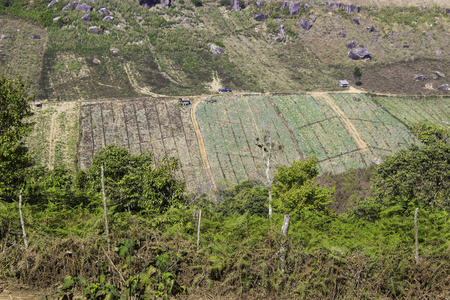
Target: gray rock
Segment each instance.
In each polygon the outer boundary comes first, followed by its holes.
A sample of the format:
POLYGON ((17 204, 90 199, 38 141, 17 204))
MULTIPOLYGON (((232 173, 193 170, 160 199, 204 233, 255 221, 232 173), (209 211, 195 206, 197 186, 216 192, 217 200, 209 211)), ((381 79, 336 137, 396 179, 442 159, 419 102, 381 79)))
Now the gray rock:
POLYGON ((69 5, 65 5, 62 9, 62 11, 69 11, 70 10, 70 6, 69 5))
POLYGON ((114 17, 110 16, 105 16, 103 19, 103 21, 113 21, 114 19, 114 17))
POLYGON ((281 18, 276 18, 278 19, 273 19, 272 22, 277 23, 284 23, 285 21, 285 20, 281 18))
POLYGON ((96 26, 90 26, 88 29, 89 31, 95 34, 99 34, 99 28, 96 26))
POLYGON ((361 12, 361 8, 362 7, 358 6, 356 8, 357 13, 360 13, 361 12))
POLYGON ((90 14, 88 13, 84 15, 81 17, 81 20, 85 22, 89 22, 91 21, 90 14))
POLYGON ((52 23, 56 23, 61 17, 59 16, 54 18, 53 19, 52 21, 54 22, 52 23))
POLYGON ((51 1, 51 2, 47 4, 47 7, 50 7, 57 3, 56 0, 55 0, 51 1))
POLYGON ((0 34, 0 40, 6 39, 6 35, 0 34))
POLYGON ((445 74, 439 71, 435 71, 435 73, 438 77, 443 78, 445 77, 445 74))
POLYGON ((334 3, 328 3, 328 8, 329 10, 333 10, 334 8, 334 3))
POLYGON ((430 33, 426 32, 425 31, 425 35, 430 38, 432 38, 432 35, 430 33))
POLYGON ((445 90, 450 90, 450 88, 449 84, 444 84, 440 86, 439 85, 438 89, 445 90))
POLYGON ((443 52, 441 50, 437 50, 436 53, 437 57, 438 56, 442 55, 443 52))
POLYGON ((403 45, 403 48, 409 48, 409 45, 403 45))
POLYGON ((283 43, 287 42, 286 41, 285 37, 279 37, 274 41, 281 43, 281 42, 283 43))
POLYGON ((86 3, 83 3, 79 5, 79 7, 78 5, 76 9, 80 11, 86 12, 90 12, 92 9, 92 7, 86 3))
POLYGON ((34 39, 41 39, 40 35, 34 34, 34 36, 33 34, 31 38, 34 39))
POLYGON ((119 51, 119 49, 117 48, 110 48, 110 51, 114 54, 118 53, 119 51))
POLYGON ((339 37, 344 38, 346 37, 346 34, 345 33, 341 33, 340 32, 339 37))
POLYGON ((285 35, 285 32, 284 25, 280 25, 277 29, 278 34, 282 37, 286 36, 285 35))
POLYGON ((358 19, 354 19, 352 20, 354 24, 359 25, 360 25, 360 20, 358 19))
POLYGON ((314 16, 312 16, 312 22, 314 23, 316 21, 316 17, 314 16))
POLYGON ((214 44, 211 44, 210 49, 213 55, 214 54, 223 54, 225 53, 223 49, 222 49, 218 46, 214 44))
POLYGON ((240 11, 241 9, 239 4, 239 0, 234 0, 234 2, 233 7, 232 5, 234 11, 240 11))
POLYGON ((269 32, 269 37, 273 37, 271 38, 277 37, 277 35, 270 33, 269 32))
POLYGON ((206 9, 207 12, 210 12, 211 10, 210 6, 209 8, 208 6, 206 9))
POLYGON ((169 8, 171 3, 170 4, 170 0, 161 0, 161 4, 162 8, 169 8))
POLYGON ((97 65, 101 64, 101 61, 99 59, 95 58, 93 59, 93 63, 97 65))
POLYGON ((103 34, 108 35, 110 34, 110 31, 109 30, 105 30, 104 29, 103 34))
POLYGON ((106 8, 102 7, 104 8, 101 8, 96 12, 100 14, 100 13, 104 15, 104 16, 108 16, 110 15, 110 11, 106 8))
POLYGON ((312 24, 308 21, 304 19, 302 19, 299 21, 299 25, 305 30, 310 30, 312 26, 312 24))
POLYGON ((285 11, 284 10, 288 5, 287 1, 283 1, 281 5, 281 11, 285 11))
POLYGON ((371 55, 369 50, 367 48, 361 47, 348 52, 348 57, 354 60, 365 59, 371 59, 371 55))
POLYGON ((295 2, 290 2, 289 5, 289 11, 291 16, 294 15, 298 15, 299 13, 301 8, 300 3, 297 2, 293 3, 295 2))
POLYGON ((342 8, 342 4, 340 3, 336 3, 336 9, 338 9, 338 10, 342 8))
POLYGON ((72 1, 68 3, 68 6, 72 8, 72 9, 76 9, 78 5, 79 1, 72 1))
POLYGON ((446 8, 445 11, 445 13, 450 14, 450 9, 448 8, 446 8))
POLYGON ((190 19, 189 18, 185 18, 184 20, 184 24, 185 22, 186 24, 190 22, 190 19))
POLYGON ((371 32, 374 32, 375 30, 376 29, 372 26, 368 26, 365 28, 371 32))
POLYGON ((415 80, 418 81, 423 81, 427 79, 423 74, 418 74, 420 75, 415 75, 415 80))
POLYGON ((356 6, 355 8, 355 5, 351 4, 348 4, 346 7, 346 11, 348 14, 352 14, 355 10, 356 6))
POLYGON ((270 16, 266 13, 262 13, 264 14, 256 14, 254 18, 255 20, 260 21, 265 20, 270 16))

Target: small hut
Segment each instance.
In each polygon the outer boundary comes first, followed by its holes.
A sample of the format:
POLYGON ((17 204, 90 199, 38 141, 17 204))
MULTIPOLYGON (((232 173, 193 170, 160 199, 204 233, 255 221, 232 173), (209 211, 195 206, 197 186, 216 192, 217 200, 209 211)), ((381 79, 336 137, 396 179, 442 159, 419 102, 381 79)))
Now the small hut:
POLYGON ((349 82, 346 80, 339 80, 338 83, 340 87, 347 88, 349 87, 349 82))
POLYGON ((184 106, 191 105, 190 99, 188 98, 179 98, 180 104, 184 106))

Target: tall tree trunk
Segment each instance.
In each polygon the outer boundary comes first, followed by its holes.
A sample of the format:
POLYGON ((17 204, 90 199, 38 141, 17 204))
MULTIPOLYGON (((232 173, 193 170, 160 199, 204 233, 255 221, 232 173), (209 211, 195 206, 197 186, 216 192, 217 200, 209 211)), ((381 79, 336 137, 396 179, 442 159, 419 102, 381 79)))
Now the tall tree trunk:
POLYGON ((22 211, 22 196, 23 188, 21 188, 19 195, 19 211, 20 221, 23 235, 24 245, 26 249, 28 246, 27 238, 25 228, 22 211))
POLYGON ((104 215, 105 223, 105 227, 106 235, 109 243, 109 230, 107 214, 106 198, 104 180, 104 169, 102 165, 101 168, 101 182, 103 201, 104 215))
POLYGON ((287 248, 286 250, 287 242, 287 238, 290 222, 291 215, 287 213, 284 217, 284 221, 281 230, 281 242, 280 255, 281 265, 280 267, 282 272, 284 272, 286 267, 286 254, 287 248))
POLYGON ((415 257, 416 263, 418 266, 419 262, 419 252, 418 235, 418 228, 417 219, 419 208, 416 208, 414 216, 414 220, 415 238, 415 257))

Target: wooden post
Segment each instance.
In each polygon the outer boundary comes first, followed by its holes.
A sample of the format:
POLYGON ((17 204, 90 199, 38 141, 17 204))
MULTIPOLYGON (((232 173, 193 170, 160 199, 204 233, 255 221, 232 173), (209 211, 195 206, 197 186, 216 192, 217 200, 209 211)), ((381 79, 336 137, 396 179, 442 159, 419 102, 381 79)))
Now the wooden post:
POLYGON ((27 238, 25 228, 22 211, 22 196, 23 188, 21 188, 19 195, 19 211, 20 221, 22 229, 23 237, 25 248, 29 247, 28 246, 27 238))
POLYGON ((419 208, 416 208, 414 216, 414 220, 415 238, 415 255, 416 263, 418 266, 419 262, 419 253, 418 236, 418 228, 417 219, 419 208))
POLYGON ((104 214, 105 223, 105 227, 106 235, 109 243, 109 229, 107 215, 106 196, 105 192, 104 179, 104 169, 102 165, 101 167, 101 184, 103 200, 104 214))
POLYGON ((291 215, 289 214, 288 214, 284 216, 284 221, 281 230, 281 244, 280 253, 281 267, 281 271, 284 272, 286 267, 286 250, 287 236, 289 228, 291 215))
POLYGON ((197 239, 197 248, 196 252, 200 251, 199 250, 200 234, 201 217, 201 210, 199 211, 198 224, 197 239))

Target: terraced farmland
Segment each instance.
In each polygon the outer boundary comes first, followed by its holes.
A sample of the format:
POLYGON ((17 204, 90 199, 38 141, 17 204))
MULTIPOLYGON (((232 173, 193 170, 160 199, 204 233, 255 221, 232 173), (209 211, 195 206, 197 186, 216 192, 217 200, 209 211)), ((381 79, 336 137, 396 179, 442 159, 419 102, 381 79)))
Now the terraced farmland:
POLYGON ((178 100, 137 100, 135 101, 97 102, 83 102, 81 109, 81 118, 82 134, 79 147, 80 169, 87 169, 90 165, 94 154, 106 146, 112 144, 128 148, 134 154, 139 154, 151 150, 154 154, 158 161, 165 156, 179 157, 181 167, 176 175, 187 183, 188 192, 201 192, 205 188, 206 176, 200 156, 197 138, 192 125, 189 107, 178 107, 178 100))
POLYGON ((388 110, 394 116, 402 121, 413 123, 427 121, 439 126, 448 125, 450 122, 450 98, 428 98, 424 99, 406 98, 378 97, 375 97, 374 100, 388 110))
POLYGON ((237 183, 248 178, 253 179, 261 178, 264 173, 261 150, 256 145, 256 138, 268 134, 276 141, 284 145, 284 151, 276 154, 277 164, 285 165, 302 156, 297 149, 288 129, 277 114, 267 97, 253 95, 251 96, 225 96, 216 98, 217 102, 213 103, 203 103, 199 105, 196 113, 206 147, 208 158, 214 178, 217 183, 237 183))

